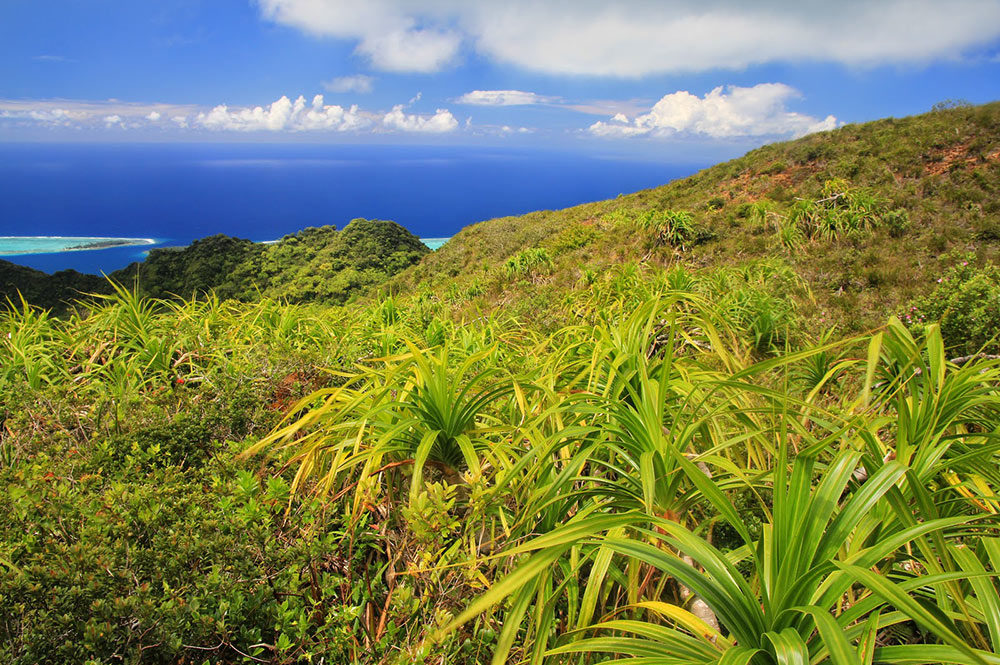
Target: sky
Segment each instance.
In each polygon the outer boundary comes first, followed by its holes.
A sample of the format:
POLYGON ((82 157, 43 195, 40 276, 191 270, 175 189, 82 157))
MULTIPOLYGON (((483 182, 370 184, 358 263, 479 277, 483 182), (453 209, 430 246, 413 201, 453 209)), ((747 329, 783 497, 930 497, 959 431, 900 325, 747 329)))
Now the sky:
POLYGON ((527 146, 683 160, 733 154, 764 143, 882 117, 918 114, 947 99, 981 103, 1000 99, 1000 0, 758 0, 353 0, 1 0, 0 5, 0 141, 237 141, 527 146))

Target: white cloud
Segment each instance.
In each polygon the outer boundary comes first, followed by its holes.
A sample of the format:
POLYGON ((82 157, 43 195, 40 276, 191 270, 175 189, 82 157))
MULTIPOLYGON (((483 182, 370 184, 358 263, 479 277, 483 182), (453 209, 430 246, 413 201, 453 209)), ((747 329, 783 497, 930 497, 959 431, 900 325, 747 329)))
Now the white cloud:
POLYGON ((371 124, 371 118, 354 106, 347 109, 338 105, 325 105, 323 95, 316 95, 309 105, 302 95, 293 102, 286 95, 266 106, 248 107, 230 109, 227 105, 218 105, 208 112, 198 113, 193 124, 212 130, 253 131, 300 131, 319 130, 350 131, 360 129, 371 124))
POLYGON ((213 131, 250 132, 378 132, 393 131, 435 133, 449 132, 457 128, 458 122, 449 111, 440 108, 434 115, 412 114, 404 112, 408 105, 395 105, 390 112, 361 110, 356 104, 349 107, 325 104, 323 95, 315 95, 310 102, 302 95, 293 100, 284 96, 267 105, 243 107, 221 104, 209 109, 192 106, 157 104, 136 104, 111 100, 104 102, 61 100, 0 100, 0 122, 53 127, 96 128, 118 126, 132 128, 155 127, 161 130, 166 126, 161 120, 169 117, 175 131, 189 129, 213 131))
POLYGON ((374 88, 374 77, 363 75, 354 75, 335 78, 323 83, 323 88, 330 92, 341 93, 353 92, 364 94, 371 93, 374 88))
POLYGON ((736 69, 769 62, 811 60, 856 65, 919 62, 959 57, 966 50, 1000 37, 1000 0, 842 0, 838 3, 810 0, 794 3, 772 0, 750 3, 739 0, 674 0, 666 3, 647 0, 577 0, 573 2, 429 0, 257 0, 265 18, 315 34, 356 41, 356 52, 368 57, 376 68, 394 71, 436 71, 457 59, 464 43, 488 58, 544 73, 631 76, 725 68, 736 69))
POLYGON ((556 98, 539 95, 535 93, 516 90, 474 90, 463 95, 455 100, 457 103, 473 105, 490 106, 508 106, 542 104, 555 102, 556 98))
POLYGON ((265 17, 276 22, 296 27, 310 33, 357 41, 356 52, 369 58, 374 66, 387 71, 410 72, 429 72, 441 69, 456 57, 462 39, 461 35, 444 24, 430 27, 417 16, 404 11, 390 0, 367 0, 360 2, 352 0, 257 0, 265 17))
POLYGON ((396 105, 390 112, 385 114, 382 119, 383 126, 390 129, 408 132, 433 133, 445 133, 453 131, 458 127, 458 123, 454 116, 446 109, 438 109, 433 116, 427 116, 415 114, 405 114, 403 105, 396 105))
POLYGON ((357 47, 357 51, 369 57, 373 66, 381 70, 399 72, 418 72, 425 73, 437 71, 449 64, 455 58, 462 39, 457 33, 444 30, 428 30, 407 28, 383 34, 379 33, 365 36, 357 47))
POLYGON ((608 122, 595 122, 588 130, 598 136, 624 137, 637 136, 671 136, 681 132, 716 138, 774 136, 798 136, 837 127, 837 120, 831 115, 822 120, 811 116, 786 110, 786 102, 801 96, 794 88, 780 83, 765 83, 750 87, 717 87, 701 98, 686 91, 678 91, 664 96, 646 113, 629 120, 624 114, 618 113, 608 122))
POLYGON ((85 112, 63 108, 43 108, 25 111, 6 109, 2 111, 3 117, 14 119, 28 119, 45 124, 60 126, 69 126, 89 119, 89 115, 85 112))
POLYGON ((55 127, 100 127, 104 125, 115 125, 142 119, 149 120, 150 116, 175 112, 185 113, 195 107, 179 105, 128 103, 115 100, 101 101, 59 100, 8 100, 0 99, 0 117, 7 121, 55 127))

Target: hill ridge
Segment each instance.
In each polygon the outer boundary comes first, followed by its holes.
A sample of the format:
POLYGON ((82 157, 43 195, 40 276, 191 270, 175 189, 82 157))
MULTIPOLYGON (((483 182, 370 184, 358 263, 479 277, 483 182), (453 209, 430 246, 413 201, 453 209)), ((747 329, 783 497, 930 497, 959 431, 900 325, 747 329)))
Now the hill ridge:
POLYGON ((667 270, 679 265, 692 270, 736 265, 743 261, 769 258, 785 262, 800 275, 817 302, 800 301, 806 321, 832 320, 852 331, 873 327, 935 284, 934 280, 951 265, 949 256, 971 253, 984 264, 995 263, 1000 245, 1000 103, 936 110, 921 115, 853 124, 790 141, 769 144, 671 183, 599 202, 484 221, 466 227, 439 250, 391 280, 391 288, 404 295, 451 289, 451 307, 458 317, 495 309, 500 302, 513 305, 518 315, 539 320, 563 292, 579 289, 596 275, 634 262, 650 270, 667 270), (876 223, 877 228, 795 240, 797 234, 808 236, 809 228, 799 219, 832 193, 855 196, 879 207, 879 215, 896 215, 895 220, 876 223), (702 234, 701 241, 678 246, 656 241, 655 220, 642 220, 643 214, 689 214, 689 222, 702 234), (550 263, 526 278, 504 270, 504 263, 529 250, 545 250, 550 263), (615 215, 635 217, 635 223, 614 224, 615 215), (823 193, 837 183, 846 191, 823 193))

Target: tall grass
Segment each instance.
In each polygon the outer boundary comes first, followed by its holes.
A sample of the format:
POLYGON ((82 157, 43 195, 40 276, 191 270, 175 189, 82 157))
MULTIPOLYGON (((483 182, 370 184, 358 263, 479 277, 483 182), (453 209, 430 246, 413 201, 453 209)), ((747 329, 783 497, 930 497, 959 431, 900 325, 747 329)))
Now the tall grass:
MULTIPOLYGON (((323 386, 282 407, 286 418, 267 437, 245 443, 244 460, 263 454, 292 474, 284 502, 316 498, 346 519, 344 541, 375 538, 383 552, 377 565, 386 595, 368 594, 358 625, 371 644, 397 634, 400 662, 438 654, 467 662, 581 662, 746 663, 997 662, 1000 604, 995 577, 1000 551, 996 522, 1000 363, 990 360, 951 363, 936 325, 917 338, 896 320, 871 334, 844 340, 828 334, 811 343, 791 326, 792 314, 758 302, 766 283, 793 279, 778 261, 703 276, 677 269, 650 280, 627 268, 566 305, 577 321, 543 336, 500 314, 458 324, 424 305, 386 298, 352 311, 310 309, 266 301, 251 305, 206 300, 182 303, 141 300, 123 289, 63 321, 22 304, 0 318, 1 392, 11 399, 58 389, 73 405, 99 405, 113 416, 110 434, 125 426, 134 405, 189 391, 192 399, 232 373, 267 372, 277 354, 299 359, 301 370, 280 369, 279 380, 302 381, 322 364, 323 386)), ((0 465, 17 464, 18 454, 5 440, 0 465)), ((346 561, 344 579, 355 580, 357 563, 346 561)))
MULTIPOLYGON (((726 314, 690 291, 665 292, 635 309, 624 301, 589 312, 587 325, 568 327, 535 344, 505 338, 502 368, 470 347, 468 327, 438 348, 422 348, 411 334, 405 352, 344 373, 344 386, 304 401, 286 425, 251 451, 272 447, 298 466, 297 490, 319 490, 335 500, 356 489, 355 504, 406 502, 412 511, 416 498, 456 486, 445 510, 460 521, 451 529, 451 555, 408 571, 411 582, 455 566, 487 581, 487 589, 445 628, 445 636, 476 620, 470 638, 498 628, 493 662, 594 661, 611 657, 646 662, 992 662, 1000 611, 992 578, 998 419, 997 369, 990 363, 950 365, 936 327, 916 340, 897 321, 870 337, 788 349, 769 343, 774 356, 759 361, 760 337, 745 335, 760 322, 726 314), (914 625, 925 650, 892 641, 903 624, 914 625)), ((396 529, 420 529, 404 520, 396 529)))

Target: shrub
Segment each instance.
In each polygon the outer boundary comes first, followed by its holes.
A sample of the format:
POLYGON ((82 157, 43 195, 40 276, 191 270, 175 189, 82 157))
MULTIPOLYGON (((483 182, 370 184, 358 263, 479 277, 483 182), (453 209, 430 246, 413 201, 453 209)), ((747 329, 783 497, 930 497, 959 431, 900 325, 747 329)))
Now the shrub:
MULTIPOLYGON (((296 505, 291 523, 282 519, 290 488, 280 477, 263 484, 251 473, 183 471, 174 466, 144 475, 126 473, 114 481, 92 474, 78 475, 58 461, 41 456, 21 468, 20 480, 0 491, 0 533, 17 566, 0 574, 0 613, 8 619, 0 623, 0 656, 6 663, 112 663, 245 662, 240 652, 272 662, 296 662, 316 649, 341 662, 351 661, 349 649, 367 589, 361 581, 344 596, 343 576, 318 571, 334 571, 340 557, 335 532, 321 527, 305 536, 318 514, 317 505, 296 505)), ((370 538, 360 529, 354 562, 363 563, 370 538)))
POLYGON ((997 336, 1000 331, 1000 269, 992 265, 977 265, 973 254, 956 257, 952 266, 937 279, 937 287, 928 295, 914 301, 904 316, 905 322, 919 331, 934 322, 941 321, 941 332, 946 344, 955 354, 962 355, 987 350, 991 353, 1000 352, 997 336))
POLYGON ((908 213, 905 209, 899 208, 883 215, 882 220, 890 235, 895 238, 901 237, 910 228, 910 221, 908 213))
POLYGON ((518 278, 535 277, 551 270, 553 266, 552 260, 547 250, 540 248, 529 248, 507 259, 502 268, 503 273, 509 278, 518 278))
POLYGON ((770 175, 775 175, 786 171, 788 167, 786 162, 779 160, 769 165, 763 172, 764 173, 770 175))
POLYGON ((640 227, 652 234, 652 246, 668 245, 683 250, 690 246, 697 235, 697 231, 693 217, 689 212, 675 211, 650 211, 640 219, 640 227))
POLYGON ((596 238, 598 234, 594 228, 579 223, 575 223, 568 226, 556 236, 551 243, 551 249, 556 255, 582 247, 591 244, 596 238))
POLYGON ((982 242, 995 242, 1000 241, 1000 220, 990 217, 984 217, 976 221, 974 226, 975 230, 974 235, 975 240, 982 242))

